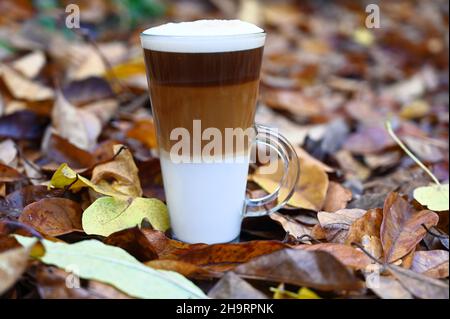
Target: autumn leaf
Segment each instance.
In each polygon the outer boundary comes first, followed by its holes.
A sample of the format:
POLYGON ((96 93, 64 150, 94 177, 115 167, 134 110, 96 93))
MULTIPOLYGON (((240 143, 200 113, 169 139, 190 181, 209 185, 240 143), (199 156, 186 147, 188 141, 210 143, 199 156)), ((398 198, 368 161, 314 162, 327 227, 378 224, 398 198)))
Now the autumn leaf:
POLYGON ((19 218, 20 221, 31 226, 41 233, 48 236, 57 236, 76 231, 82 231, 81 220, 82 210, 79 204, 71 200, 63 198, 45 198, 30 204, 25 207, 19 218))
POLYGON ((369 257, 359 250, 356 249, 351 246, 342 244, 332 243, 319 243, 321 244, 307 245, 302 245, 294 247, 295 249, 299 249, 307 251, 324 251, 329 253, 332 255, 344 265, 351 268, 358 270, 363 270, 372 262, 369 257))
POLYGON ((270 254, 257 257, 248 262, 239 266, 234 269, 235 273, 246 278, 288 283, 300 286, 304 286, 326 291, 333 290, 347 290, 357 289, 358 283, 353 274, 334 257, 329 253, 321 251, 309 251, 289 249, 284 249, 270 254))
POLYGON ((381 227, 381 239, 385 255, 384 260, 389 263, 392 263, 408 254, 422 239, 425 235, 426 231, 423 225, 429 228, 436 225, 439 219, 436 213, 426 210, 418 212, 404 199, 397 193, 390 193, 387 198, 383 210, 383 219, 381 227))
POLYGON ((122 145, 114 145, 113 150, 115 158, 111 161, 95 166, 92 172, 92 177, 91 182, 106 190, 110 193, 114 193, 121 194, 132 197, 138 197, 143 196, 138 174, 138 170, 134 162, 131 152, 122 145))
POLYGON ((138 197, 131 200, 127 200, 111 197, 100 197, 86 209, 83 214, 82 219, 83 230, 88 234, 107 236, 115 232, 141 224, 143 219, 148 219, 155 230, 166 231, 169 227, 169 216, 166 206, 160 201, 156 199, 151 199, 138 197))
MULTIPOLYGON (((322 208, 326 195, 329 183, 328 176, 319 166, 307 161, 300 159, 300 169, 301 173, 293 195, 288 202, 289 205, 296 207, 318 211, 322 208)), ((264 174, 260 174, 258 168, 252 176, 252 180, 259 184, 262 188, 268 192, 273 192, 278 186, 279 181, 281 180, 283 169, 283 165, 279 161, 277 172, 271 175, 264 174)), ((282 190, 286 192, 288 190, 282 190)))
POLYGON ((413 195, 416 200, 421 204, 428 207, 428 209, 435 211, 449 211, 449 184, 444 185, 435 185, 420 187, 415 189, 413 195))
POLYGON ((439 280, 432 278, 426 276, 404 268, 395 265, 391 265, 387 268, 396 279, 400 282, 402 286, 406 289, 413 295, 419 298, 426 299, 449 299, 449 285, 439 280))
POLYGON ((416 251, 413 258, 411 270, 435 278, 445 278, 449 276, 449 252, 444 250, 432 250, 428 251, 416 251))
MULTIPOLYGON (((46 240, 42 240, 45 250, 45 254, 40 260, 44 263, 57 266, 64 269, 71 265, 78 265, 79 269, 78 275, 83 278, 97 280, 114 286, 131 296, 142 298, 204 298, 205 296, 201 290, 192 283, 179 274, 167 271, 155 270, 140 263, 133 257, 120 248, 106 245, 96 240, 88 240, 79 242, 74 244, 56 243, 46 240)), ((23 245, 27 247, 33 246, 36 241, 34 238, 24 237, 16 235, 16 239, 23 245)))
POLYGON ((74 274, 51 266, 40 265, 37 269, 36 274, 37 289, 41 298, 46 299, 130 299, 132 298, 112 286, 96 281, 86 279, 82 286, 75 288, 70 285, 76 286, 78 280, 74 274))
POLYGON ((28 262, 29 251, 25 248, 21 247, 19 248, 11 249, 0 253, 0 295, 7 291, 20 277, 25 270, 28 262))
POLYGON ((208 293, 208 297, 219 299, 267 299, 267 296, 252 286, 233 272, 229 272, 224 275, 208 293))

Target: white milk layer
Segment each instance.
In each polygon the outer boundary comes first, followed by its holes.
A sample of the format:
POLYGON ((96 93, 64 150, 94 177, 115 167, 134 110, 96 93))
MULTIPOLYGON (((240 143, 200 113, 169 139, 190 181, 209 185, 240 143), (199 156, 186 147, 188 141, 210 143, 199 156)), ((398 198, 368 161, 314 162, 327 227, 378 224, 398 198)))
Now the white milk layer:
POLYGON ((170 23, 147 29, 141 35, 142 46, 146 49, 165 52, 192 53, 203 53, 224 52, 248 50, 264 46, 265 38, 264 30, 250 23, 237 20, 199 20, 191 22, 170 23))
POLYGON ((190 243, 205 243, 209 244, 233 241, 239 235, 243 212, 249 163, 249 158, 245 157, 237 163, 183 163, 177 164, 173 163, 168 155, 161 154, 161 164, 167 203, 174 237, 182 241, 190 243))

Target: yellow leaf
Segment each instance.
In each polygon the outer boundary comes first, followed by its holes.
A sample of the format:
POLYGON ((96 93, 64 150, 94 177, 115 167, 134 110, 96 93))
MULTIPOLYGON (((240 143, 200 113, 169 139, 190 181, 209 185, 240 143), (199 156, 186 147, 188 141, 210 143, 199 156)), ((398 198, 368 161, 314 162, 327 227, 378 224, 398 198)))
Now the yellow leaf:
POLYGON ((430 186, 419 187, 414 190, 413 196, 421 205, 426 206, 431 210, 436 211, 449 211, 449 184, 441 185, 434 184, 430 186))
POLYGON ((406 119, 418 119, 423 117, 428 114, 430 110, 430 106, 427 101, 421 100, 417 100, 405 106, 401 109, 400 114, 400 116, 406 119))
POLYGON ((355 29, 353 36, 353 40, 360 45, 369 47, 374 43, 375 39, 372 32, 365 28, 360 28, 356 30, 355 29))
POLYGON ((59 167, 52 177, 50 181, 49 187, 58 188, 67 188, 75 193, 85 187, 90 188, 99 193, 105 195, 119 197, 126 199, 129 196, 124 196, 123 194, 112 191, 110 189, 104 188, 100 185, 96 185, 86 178, 78 174, 65 163, 59 167))
POLYGON ((297 293, 286 290, 284 290, 284 284, 280 284, 277 288, 270 288, 271 291, 274 292, 273 299, 321 299, 316 293, 309 289, 305 287, 300 288, 298 292, 297 293))
POLYGON ((161 231, 166 231, 170 226, 169 218, 166 206, 159 200, 139 197, 131 201, 110 197, 102 197, 98 199, 85 210, 82 217, 82 224, 84 231, 88 234, 93 234, 97 235, 108 236, 113 233, 130 227, 139 226, 144 218, 147 218, 154 228, 161 231))
POLYGON ((98 165, 93 169, 91 182, 99 186, 110 193, 117 193, 125 196, 138 197, 142 195, 142 190, 138 174, 138 170, 134 162, 131 152, 122 145, 114 145, 113 149, 115 156, 114 160, 98 165))
MULTIPOLYGON (((295 192, 288 203, 290 205, 295 207, 319 211, 322 207, 327 193, 329 181, 328 176, 321 167, 311 162, 300 158, 300 177, 295 188, 295 192)), ((276 173, 269 175, 260 173, 260 169, 257 169, 251 179, 267 191, 271 193, 277 188, 283 172, 283 165, 280 160, 278 164, 278 169, 276 173)), ((288 190, 282 187, 281 191, 282 197, 288 190)))

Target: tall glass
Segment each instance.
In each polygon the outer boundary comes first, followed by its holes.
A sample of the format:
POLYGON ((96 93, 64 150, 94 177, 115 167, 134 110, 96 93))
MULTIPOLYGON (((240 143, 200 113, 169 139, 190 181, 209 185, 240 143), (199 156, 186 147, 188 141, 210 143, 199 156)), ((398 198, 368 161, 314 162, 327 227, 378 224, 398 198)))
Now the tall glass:
POLYGON ((234 35, 158 35, 141 33, 153 113, 156 125, 165 193, 174 237, 189 243, 202 242, 208 244, 231 241, 239 236, 243 216, 257 216, 270 213, 280 208, 290 197, 298 177, 298 160, 294 150, 285 138, 268 128, 255 125, 254 119, 258 93, 260 70, 266 33, 262 32, 234 35), (251 146, 255 144, 263 145, 276 152, 283 162, 284 174, 277 189, 274 193, 259 199, 246 199, 246 184, 251 156, 251 146), (278 205, 266 210, 267 204, 276 201, 278 205))

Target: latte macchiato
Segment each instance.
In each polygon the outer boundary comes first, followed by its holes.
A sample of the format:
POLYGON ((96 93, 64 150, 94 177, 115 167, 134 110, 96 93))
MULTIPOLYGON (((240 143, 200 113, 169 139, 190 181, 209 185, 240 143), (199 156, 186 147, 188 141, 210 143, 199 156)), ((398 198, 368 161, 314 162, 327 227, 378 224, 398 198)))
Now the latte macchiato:
POLYGON ((201 20, 196 22, 171 23, 148 29, 142 33, 141 38, 147 71, 152 108, 157 130, 162 172, 168 208, 174 237, 190 243, 197 242, 214 243, 231 241, 239 235, 241 222, 246 204, 245 194, 249 162, 250 144, 255 141, 251 135, 242 147, 218 148, 221 153, 212 155, 221 158, 225 161, 212 163, 202 160, 202 151, 207 148, 210 141, 203 134, 200 142, 195 140, 197 123, 204 129, 212 129, 219 137, 219 145, 227 144, 226 138, 228 130, 238 130, 243 131, 253 128, 265 34, 263 30, 251 24, 236 20, 201 20), (190 136, 187 150, 183 148, 181 156, 189 160, 180 163, 173 160, 174 150, 179 142, 177 132, 181 130, 190 136))

